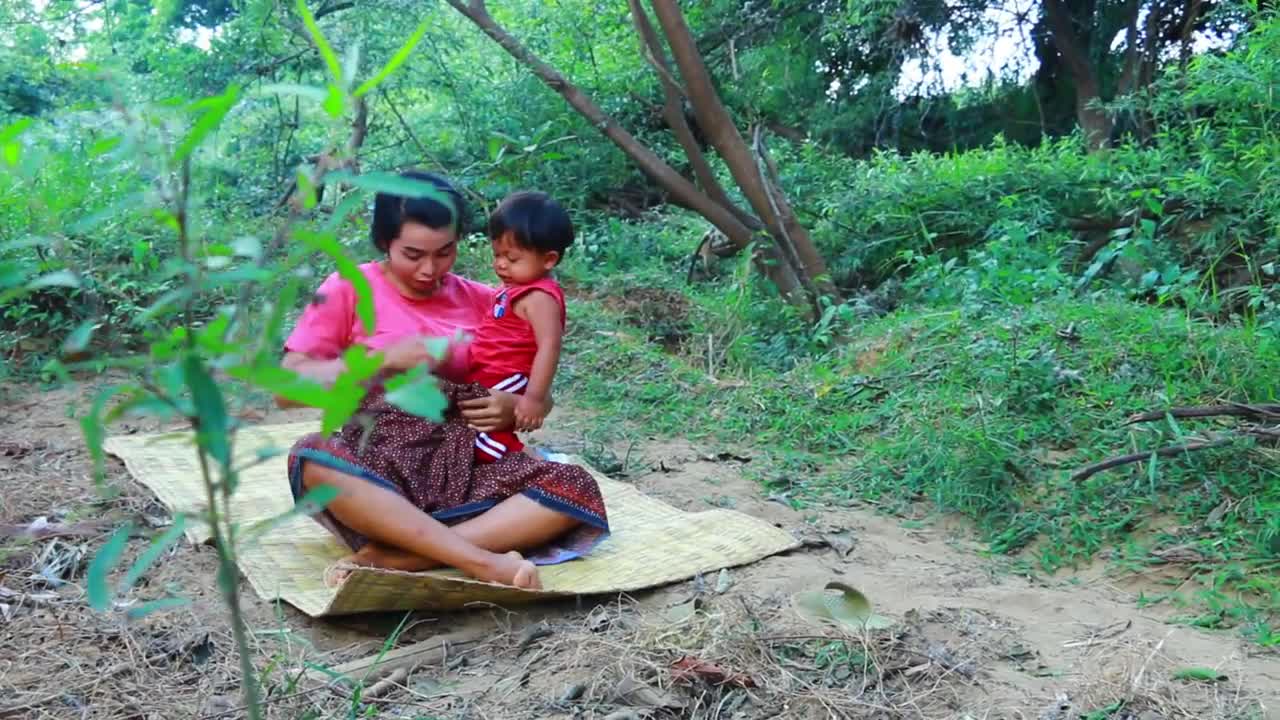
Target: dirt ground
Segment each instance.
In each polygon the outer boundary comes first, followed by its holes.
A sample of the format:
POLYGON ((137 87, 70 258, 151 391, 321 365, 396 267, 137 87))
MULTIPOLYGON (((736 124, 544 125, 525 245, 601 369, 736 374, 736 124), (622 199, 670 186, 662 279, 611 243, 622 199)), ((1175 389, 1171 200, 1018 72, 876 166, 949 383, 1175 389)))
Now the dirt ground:
MULTIPOLYGON (((1249 644, 1233 633, 1204 631, 1165 622, 1160 610, 1140 610, 1134 600, 1141 583, 1098 570, 1049 580, 1009 575, 950 522, 909 530, 898 520, 855 507, 795 511, 741 477, 750 450, 724 455, 676 441, 654 439, 645 444, 610 449, 626 461, 623 479, 682 509, 728 507, 769 520, 804 539, 804 548, 742 568, 641 594, 508 609, 488 607, 453 615, 380 615, 318 621, 245 592, 245 602, 269 717, 506 718, 1022 718, 1037 719, 1280 718, 1280 653, 1249 644), (375 654, 402 621, 401 646, 447 632, 473 632, 479 639, 386 684, 364 700, 308 677, 305 671, 375 654), (897 623, 889 630, 861 636, 806 623, 791 608, 791 595, 833 580, 856 586, 897 623), (1174 679, 1178 669, 1210 668, 1217 679, 1174 679)), ((243 718, 234 648, 216 586, 213 549, 180 545, 157 565, 115 613, 99 615, 87 607, 83 587, 87 560, 119 521, 162 528, 166 511, 114 461, 108 461, 109 493, 96 491, 72 407, 86 403, 87 390, 8 391, 0 412, 0 713, 1 718, 243 718), (128 605, 171 594, 192 600, 185 606, 129 621, 128 605), (69 534, 35 539, 14 536, 17 529, 43 516, 69 534)), ((584 414, 558 410, 535 444, 559 451, 582 452, 584 414)), ((303 420, 305 414, 268 411, 252 416, 263 421, 303 420)), ((146 542, 134 540, 129 556, 140 554, 146 542)))

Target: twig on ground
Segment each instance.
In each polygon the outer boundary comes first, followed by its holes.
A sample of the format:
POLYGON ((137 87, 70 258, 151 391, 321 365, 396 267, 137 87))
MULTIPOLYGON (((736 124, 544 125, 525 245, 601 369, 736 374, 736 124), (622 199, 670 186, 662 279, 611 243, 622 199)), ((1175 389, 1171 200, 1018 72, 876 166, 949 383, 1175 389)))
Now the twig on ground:
POLYGON ((1070 480, 1075 481, 1082 481, 1100 472, 1117 467, 1147 460, 1153 455, 1164 457, 1174 456, 1195 451, 1221 447, 1229 445, 1235 442, 1235 438, 1225 438, 1217 440, 1204 442, 1194 442, 1160 448, 1155 450, 1113 457, 1085 467, 1072 474, 1070 480))
POLYGON ((1231 402, 1224 404, 1215 405, 1174 407, 1164 410, 1155 410, 1133 415, 1126 420, 1125 425, 1163 420, 1167 415, 1180 419, 1225 416, 1280 418, 1280 404, 1267 404, 1257 405, 1231 402))

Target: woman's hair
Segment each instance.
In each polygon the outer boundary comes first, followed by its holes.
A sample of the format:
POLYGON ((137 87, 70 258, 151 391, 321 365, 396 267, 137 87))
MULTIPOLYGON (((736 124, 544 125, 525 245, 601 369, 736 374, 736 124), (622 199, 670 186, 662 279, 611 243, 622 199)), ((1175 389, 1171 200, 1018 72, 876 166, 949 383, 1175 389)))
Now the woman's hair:
POLYGON ((517 246, 542 252, 554 251, 563 256, 574 239, 574 227, 566 210, 546 193, 533 191, 522 191, 510 195, 503 200, 490 216, 488 223, 488 235, 492 241, 510 232, 517 246))
POLYGON ((441 191, 443 197, 407 197, 386 193, 376 193, 370 234, 373 245, 383 252, 388 252, 392 241, 397 238, 406 222, 414 222, 433 229, 452 228, 457 238, 461 238, 465 232, 466 204, 459 191, 446 179, 436 174, 420 171, 401 172, 401 177, 431 184, 441 191))

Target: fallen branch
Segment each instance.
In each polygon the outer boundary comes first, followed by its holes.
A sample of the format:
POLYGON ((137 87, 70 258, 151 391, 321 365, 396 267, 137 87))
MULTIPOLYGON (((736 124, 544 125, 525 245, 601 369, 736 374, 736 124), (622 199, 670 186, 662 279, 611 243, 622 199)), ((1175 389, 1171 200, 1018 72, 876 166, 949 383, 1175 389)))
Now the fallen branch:
POLYGON ((360 696, 361 700, 366 700, 380 698, 394 688, 400 686, 407 680, 412 668, 407 666, 403 666, 398 668, 386 677, 373 684, 361 692, 360 696))
POLYGON ((1100 472, 1117 467, 1143 461, 1154 455, 1164 457, 1230 445, 1234 442, 1234 438, 1226 438, 1217 440, 1202 442, 1195 442, 1165 447, 1152 451, 1128 454, 1107 459, 1081 469, 1072 474, 1071 480, 1079 482, 1086 479, 1100 472))
POLYGON ((409 670, 421 665, 443 662, 454 648, 479 642, 484 636, 484 631, 470 630, 435 636, 426 640, 382 653, 378 653, 330 668, 325 672, 310 670, 307 675, 313 680, 327 684, 347 682, 354 683, 368 683, 377 677, 391 674, 402 668, 409 670))
POLYGON ((1228 403, 1216 405, 1175 407, 1164 410, 1150 411, 1133 415, 1126 420, 1125 425, 1157 421, 1169 416, 1176 418, 1196 418, 1220 416, 1229 416, 1267 418, 1280 418, 1280 404, 1271 404, 1255 405, 1239 403, 1228 403))

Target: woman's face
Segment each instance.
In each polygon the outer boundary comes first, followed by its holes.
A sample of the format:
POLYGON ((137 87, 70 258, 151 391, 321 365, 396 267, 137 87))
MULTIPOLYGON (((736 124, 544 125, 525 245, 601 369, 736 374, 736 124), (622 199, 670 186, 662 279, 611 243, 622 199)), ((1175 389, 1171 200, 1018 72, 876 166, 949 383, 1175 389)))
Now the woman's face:
POLYGON ((457 257, 457 237, 451 227, 436 229, 411 221, 404 223, 398 237, 392 240, 389 246, 388 257, 389 274, 402 292, 411 297, 426 297, 432 295, 439 287, 444 277, 451 269, 457 257))

